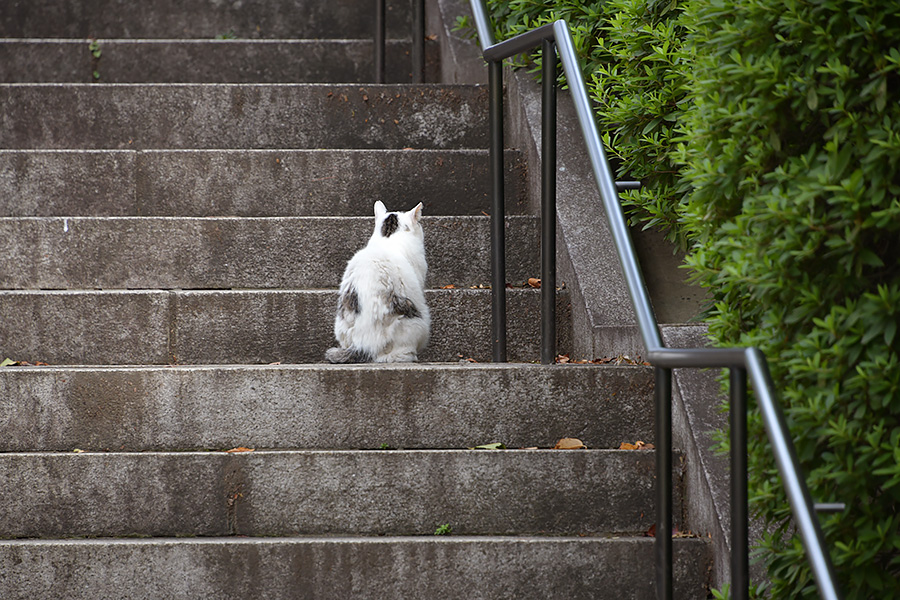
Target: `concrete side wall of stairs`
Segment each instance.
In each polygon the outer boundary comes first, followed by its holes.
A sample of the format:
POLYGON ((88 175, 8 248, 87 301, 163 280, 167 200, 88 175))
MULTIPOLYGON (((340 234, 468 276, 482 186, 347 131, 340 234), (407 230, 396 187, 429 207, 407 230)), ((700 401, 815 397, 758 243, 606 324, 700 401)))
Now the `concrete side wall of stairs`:
MULTIPOLYGON (((574 356, 596 357, 622 353, 640 356, 644 351, 621 272, 571 102, 565 91, 559 91, 557 196, 559 201, 557 257, 560 281, 565 281, 572 300, 574 356)), ((695 532, 709 536, 714 545, 713 587, 719 587, 730 582, 730 507, 728 460, 712 451, 714 431, 727 429, 727 414, 718 409, 725 400, 717 384, 718 371, 678 370, 674 372, 673 434, 676 447, 685 449, 685 518, 695 532)), ((690 322, 701 310, 705 297, 701 290, 686 284, 680 265, 683 255, 656 233, 632 227, 631 234, 666 344, 672 347, 701 347, 706 344, 705 325, 690 322)), ((529 166, 526 196, 532 212, 540 211, 540 116, 541 90, 529 74, 507 70, 505 76, 509 144, 522 149, 529 166)), ((445 24, 441 38, 442 74, 448 83, 487 83, 487 72, 475 42, 445 24)), ((433 12, 442 14, 444 24, 453 22, 457 15, 471 15, 468 0, 431 0, 433 12)), ((754 581, 764 575, 756 571, 754 581)))

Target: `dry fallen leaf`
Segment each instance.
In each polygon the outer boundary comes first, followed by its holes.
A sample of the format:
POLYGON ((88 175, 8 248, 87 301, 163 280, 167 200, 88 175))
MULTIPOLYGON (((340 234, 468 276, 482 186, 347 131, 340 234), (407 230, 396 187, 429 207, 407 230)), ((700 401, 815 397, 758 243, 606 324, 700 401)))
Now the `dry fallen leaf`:
POLYGON ((533 288, 540 288, 541 286, 541 279, 537 278, 529 278, 527 281, 528 285, 533 288))
POLYGON ((580 439, 574 438, 561 438, 554 447, 554 449, 585 449, 586 447, 580 439))
POLYGON ((441 286, 440 290, 441 289, 456 289, 454 284, 446 284, 448 285, 441 286))
POLYGON ((256 449, 244 447, 236 447, 225 451, 228 453, 252 452, 256 449))
POLYGON ((619 448, 621 450, 640 450, 644 449, 647 450, 656 448, 653 444, 646 443, 639 440, 633 444, 625 442, 622 443, 619 448))

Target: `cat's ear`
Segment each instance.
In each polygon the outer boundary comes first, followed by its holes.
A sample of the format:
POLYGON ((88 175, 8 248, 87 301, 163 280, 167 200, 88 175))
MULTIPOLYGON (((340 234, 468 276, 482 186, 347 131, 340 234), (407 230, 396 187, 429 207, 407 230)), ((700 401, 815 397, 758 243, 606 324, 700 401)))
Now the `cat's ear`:
POLYGON ((413 222, 418 222, 422 215, 423 207, 423 203, 420 202, 411 212, 412 214, 412 218, 413 222))
POLYGON ((375 202, 374 207, 374 214, 376 218, 379 218, 385 214, 387 210, 384 204, 380 200, 375 202))

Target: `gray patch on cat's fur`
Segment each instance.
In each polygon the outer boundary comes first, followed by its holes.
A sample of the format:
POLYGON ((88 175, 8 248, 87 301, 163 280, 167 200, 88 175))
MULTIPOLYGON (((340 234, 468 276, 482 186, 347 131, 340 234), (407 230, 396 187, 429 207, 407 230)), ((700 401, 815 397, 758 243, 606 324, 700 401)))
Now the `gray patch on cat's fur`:
POLYGON ((374 358, 369 352, 354 348, 330 348, 325 352, 325 357, 330 363, 337 364, 362 363, 369 363, 373 362, 374 358))
POLYGON ((381 233, 383 237, 389 237, 398 230, 399 226, 398 216, 394 213, 392 213, 387 215, 381 226, 381 233))
POLYGON ((361 309, 360 308, 358 295, 355 288, 350 288, 347 293, 341 295, 339 299, 339 312, 343 315, 347 315, 348 313, 359 314, 361 309))
POLYGON ((420 318, 421 314, 411 299, 404 297, 399 297, 392 293, 390 297, 390 304, 392 313, 408 318, 420 318))

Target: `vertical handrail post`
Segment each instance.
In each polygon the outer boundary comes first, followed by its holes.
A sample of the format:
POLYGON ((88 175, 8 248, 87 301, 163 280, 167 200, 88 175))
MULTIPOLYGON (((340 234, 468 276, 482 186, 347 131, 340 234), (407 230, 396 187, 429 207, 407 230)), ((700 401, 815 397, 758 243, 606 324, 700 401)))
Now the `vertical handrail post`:
POLYGON ((731 480, 731 597, 735 600, 747 600, 749 596, 749 558, 748 554, 749 538, 748 478, 747 392, 747 372, 745 368, 733 367, 730 371, 730 408, 731 480))
POLYGON ((412 64, 412 79, 413 83, 424 83, 425 79, 425 11, 424 0, 414 0, 414 9, 412 35, 412 48, 411 52, 412 64))
POLYGON ((385 83, 385 0, 375 0, 376 9, 375 14, 374 49, 374 53, 375 83, 385 83))
POLYGON ((491 222, 492 310, 492 357, 494 362, 507 362, 506 315, 505 246, 504 149, 503 114, 503 68, 502 61, 489 62, 490 148, 490 170, 492 183, 491 222))
POLYGON ((543 39, 542 44, 542 163, 541 212, 541 364, 550 364, 554 363, 556 352, 556 130, 557 120, 556 93, 557 67, 556 46, 553 40, 543 39))
POLYGON ((656 453, 657 518, 655 539, 656 559, 656 584, 658 600, 673 600, 672 538, 673 524, 672 510, 673 506, 672 499, 673 486, 672 477, 672 412, 671 408, 672 390, 672 369, 655 367, 656 453))

